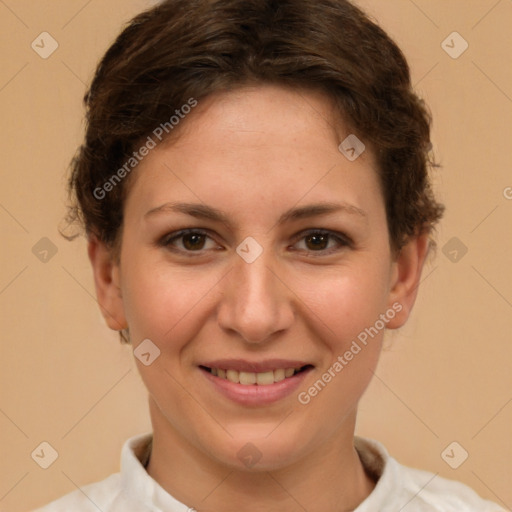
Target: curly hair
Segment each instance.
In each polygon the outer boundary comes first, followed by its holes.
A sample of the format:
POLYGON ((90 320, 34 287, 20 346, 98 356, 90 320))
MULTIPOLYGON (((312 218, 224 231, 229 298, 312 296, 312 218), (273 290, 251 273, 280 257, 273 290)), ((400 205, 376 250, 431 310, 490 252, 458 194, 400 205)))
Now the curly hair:
POLYGON ((138 144, 171 116, 182 105, 205 98, 213 93, 232 90, 246 85, 275 84, 296 88, 320 90, 332 100, 340 117, 353 132, 373 148, 386 207, 390 244, 394 250, 399 250, 411 237, 431 231, 442 216, 444 207, 433 197, 428 171, 435 164, 430 158, 430 133, 431 117, 424 103, 413 91, 408 64, 402 52, 389 36, 360 9, 347 0, 167 0, 135 17, 123 30, 101 60, 91 85, 84 98, 87 125, 85 139, 72 161, 69 187, 72 198, 67 219, 78 222, 107 245, 115 246, 119 238, 123 221, 123 208, 129 182, 128 178, 112 184, 112 177, 133 155, 138 144), (107 194, 102 187, 110 181, 107 194))

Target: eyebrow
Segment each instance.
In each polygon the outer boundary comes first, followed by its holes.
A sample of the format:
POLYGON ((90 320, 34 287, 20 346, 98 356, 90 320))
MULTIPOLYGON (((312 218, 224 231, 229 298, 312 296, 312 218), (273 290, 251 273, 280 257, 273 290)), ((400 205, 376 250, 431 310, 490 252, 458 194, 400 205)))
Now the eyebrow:
MULTIPOLYGON (((339 203, 323 202, 321 203, 293 208, 283 213, 276 224, 282 224, 289 222, 318 216, 322 216, 337 213, 343 213, 358 216, 367 220, 367 215, 365 211, 353 205, 345 203, 339 203)), ((221 223, 231 228, 231 225, 228 216, 224 211, 199 203, 187 203, 174 202, 167 203, 152 209, 145 213, 145 218, 158 214, 172 212, 185 214, 196 218, 209 220, 221 223)))

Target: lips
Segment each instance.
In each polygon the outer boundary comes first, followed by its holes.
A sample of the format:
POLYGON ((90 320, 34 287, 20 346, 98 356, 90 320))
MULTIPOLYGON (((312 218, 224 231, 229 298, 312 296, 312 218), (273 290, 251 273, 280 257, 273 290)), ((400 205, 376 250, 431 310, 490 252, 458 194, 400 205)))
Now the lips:
POLYGON ((203 362, 199 366, 201 372, 214 387, 219 392, 233 401, 246 405, 265 405, 281 399, 292 393, 300 384, 314 366, 303 361, 277 359, 254 362, 243 360, 228 359, 203 362))

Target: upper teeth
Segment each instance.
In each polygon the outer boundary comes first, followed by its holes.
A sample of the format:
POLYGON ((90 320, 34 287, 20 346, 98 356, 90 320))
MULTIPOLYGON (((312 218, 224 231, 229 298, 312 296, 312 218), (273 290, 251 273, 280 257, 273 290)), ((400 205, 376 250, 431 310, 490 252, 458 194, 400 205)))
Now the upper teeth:
POLYGON ((239 383, 245 385, 251 385, 255 384, 262 385, 269 385, 284 380, 285 378, 293 376, 301 368, 292 368, 280 369, 259 373, 248 372, 232 370, 227 370, 216 368, 209 368, 212 374, 218 377, 226 379, 234 383, 239 383))

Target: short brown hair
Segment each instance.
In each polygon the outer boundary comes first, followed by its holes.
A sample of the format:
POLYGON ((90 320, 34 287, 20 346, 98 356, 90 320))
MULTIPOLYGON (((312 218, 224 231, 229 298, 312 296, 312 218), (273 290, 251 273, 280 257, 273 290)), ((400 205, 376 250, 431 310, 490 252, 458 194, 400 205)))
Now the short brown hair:
POLYGON ((123 220, 123 206, 127 191, 126 180, 116 184, 99 200, 96 193, 132 155, 137 143, 192 98, 199 101, 212 93, 231 90, 245 85, 278 84, 295 88, 312 88, 323 91, 338 108, 340 116, 355 134, 374 149, 386 207, 391 247, 398 250, 410 237, 429 231, 442 216, 443 208, 433 197, 428 174, 429 167, 435 164, 429 159, 431 118, 425 106, 412 89, 409 66, 402 52, 386 33, 349 0, 167 0, 137 16, 126 26, 100 62, 91 86, 84 99, 87 115, 86 136, 72 163, 69 186, 73 199, 67 219, 81 221, 88 233, 94 233, 106 244, 114 245, 119 238, 123 220))

